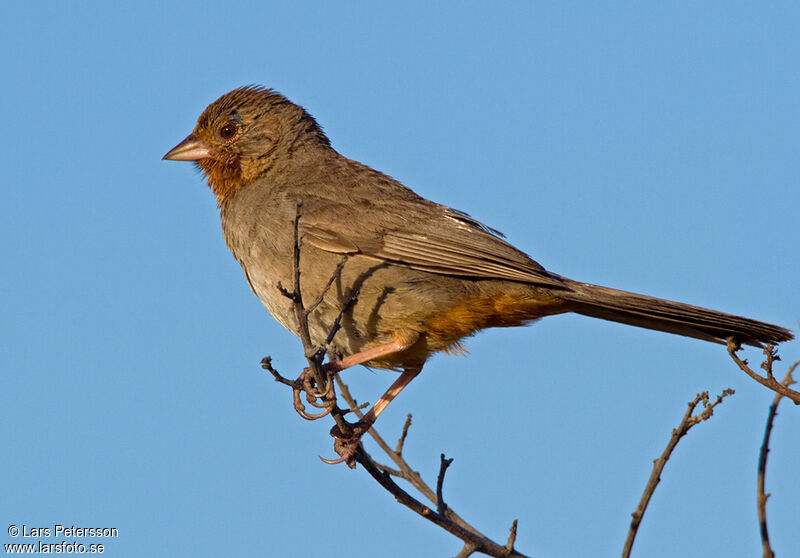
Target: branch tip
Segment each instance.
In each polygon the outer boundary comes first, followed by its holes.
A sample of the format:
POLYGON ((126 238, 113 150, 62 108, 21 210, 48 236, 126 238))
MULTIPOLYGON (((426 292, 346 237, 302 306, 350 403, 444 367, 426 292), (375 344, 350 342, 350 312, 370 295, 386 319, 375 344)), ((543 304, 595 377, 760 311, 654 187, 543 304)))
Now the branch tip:
POLYGON ((517 534, 518 520, 514 519, 511 525, 508 539, 505 547, 509 552, 513 552, 514 549, 514 545, 516 541, 517 534))
POLYGON ((777 381, 774 377, 772 370, 773 362, 780 359, 773 345, 767 345, 764 349, 765 359, 761 366, 766 372, 766 377, 760 375, 753 371, 748 365, 747 359, 742 359, 736 354, 741 348, 740 344, 731 337, 727 341, 727 345, 728 353, 740 369, 757 382, 771 390, 793 401, 796 405, 800 405, 800 393, 777 381))
POLYGON ((409 413, 405 421, 401 434, 399 438, 395 450, 395 454, 402 455, 403 448, 412 422, 412 415, 413 414, 409 413))
POLYGON ((437 479, 437 489, 436 493, 437 499, 437 511, 440 515, 444 515, 447 509, 447 505, 444 501, 443 494, 443 490, 444 478, 447 470, 453 461, 453 458, 446 458, 443 452, 440 456, 440 467, 437 479))

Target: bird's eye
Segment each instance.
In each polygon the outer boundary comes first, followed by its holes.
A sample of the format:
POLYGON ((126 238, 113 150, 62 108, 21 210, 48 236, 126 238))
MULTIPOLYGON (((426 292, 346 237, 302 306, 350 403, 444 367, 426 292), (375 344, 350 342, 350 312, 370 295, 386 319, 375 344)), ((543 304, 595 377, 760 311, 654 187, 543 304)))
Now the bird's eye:
POLYGON ((226 140, 232 138, 236 134, 237 130, 237 126, 234 124, 226 124, 220 128, 218 133, 221 138, 226 140))

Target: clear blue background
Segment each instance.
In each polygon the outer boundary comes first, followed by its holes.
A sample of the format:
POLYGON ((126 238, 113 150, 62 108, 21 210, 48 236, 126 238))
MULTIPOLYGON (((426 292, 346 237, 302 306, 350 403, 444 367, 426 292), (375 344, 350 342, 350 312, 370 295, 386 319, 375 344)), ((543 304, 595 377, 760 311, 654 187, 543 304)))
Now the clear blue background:
MULTIPOLYGON (((202 6, 186 2, 7 3, 0 23, 3 193, 0 346, 0 423, 3 433, 0 542, 9 542, 6 525, 50 526, 54 523, 118 527, 121 537, 105 541, 108 556, 455 556, 460 543, 400 506, 363 472, 323 465, 316 455, 333 456, 328 422, 306 423, 292 412, 289 395, 257 366, 266 353, 287 376, 304 365, 299 342, 274 322, 248 288, 238 265, 224 247, 214 198, 191 165, 160 161, 161 156, 187 134, 206 105, 233 87, 255 82, 276 88, 314 113, 340 152, 390 174, 426 196, 469 212, 494 227, 548 268, 570 277, 748 315, 796 329, 800 315, 798 209, 800 205, 800 10, 795 3, 572 4, 527 2, 353 3, 257 1, 202 6)), ((653 463, 695 393, 732 387, 738 392, 679 445, 648 512, 634 550, 637 557, 751 556, 760 554, 755 502, 757 454, 771 394, 738 371, 723 347, 574 316, 559 316, 523 329, 486 331, 468 342, 469 358, 437 356, 380 420, 380 432, 394 441, 407 412, 415 413, 406 456, 434 484, 440 451, 455 459, 445 486, 447 502, 486 534, 504 542, 512 518, 519 518, 518 549, 539 557, 615 556, 620 553, 630 518, 653 463)), ((768 473, 770 527, 776 552, 787 557, 800 551, 797 519, 800 412, 786 401, 776 423, 768 473)), ((345 374, 358 399, 374 401, 393 376, 360 368, 345 374)), ((800 358, 797 342, 782 347, 785 364, 800 358)))

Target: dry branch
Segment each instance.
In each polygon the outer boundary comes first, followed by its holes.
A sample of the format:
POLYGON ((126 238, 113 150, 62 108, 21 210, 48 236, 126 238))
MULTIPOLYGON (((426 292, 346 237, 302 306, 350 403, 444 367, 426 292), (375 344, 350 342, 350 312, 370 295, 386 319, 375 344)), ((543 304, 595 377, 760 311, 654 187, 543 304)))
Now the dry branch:
MULTIPOLYGON (((777 392, 769 409, 763 440, 759 454, 758 469, 757 492, 757 505, 760 533, 762 541, 762 551, 763 558, 774 558, 774 553, 772 550, 769 539, 766 514, 766 505, 770 494, 765 493, 765 480, 767 459, 769 451, 769 444, 775 416, 777 415, 777 407, 783 395, 777 392)), ((781 382, 782 385, 787 387, 795 383, 792 375, 794 371, 800 363, 799 361, 793 364, 789 369, 781 382)), ((771 360, 770 362, 770 374, 771 372, 771 360)))
POLYGON ((775 360, 780 360, 776 353, 774 345, 768 345, 764 348, 765 360, 761 366, 766 372, 766 378, 760 375, 749 368, 747 359, 740 359, 736 353, 741 349, 741 345, 733 338, 728 338, 727 343, 728 352, 731 357, 743 372, 764 386, 793 401, 796 405, 800 405, 800 393, 789 388, 776 380, 772 372, 772 365, 775 360))
POLYGON ((522 557, 526 556, 514 550, 513 545, 516 534, 516 520, 512 525, 512 534, 509 538, 509 544, 502 546, 488 539, 462 527, 412 497, 392 480, 391 476, 380 469, 360 445, 355 460, 364 467, 367 472, 402 504, 411 509, 421 516, 462 540, 471 552, 480 552, 495 557, 522 557))
POLYGON ((714 407, 721 403, 724 398, 734 393, 733 389, 725 389, 716 399, 713 403, 709 403, 709 396, 707 391, 696 396, 693 401, 689 402, 687 410, 677 428, 673 430, 669 441, 664 451, 660 457, 654 460, 654 466, 639 503, 636 509, 633 513, 630 527, 622 554, 622 558, 629 558, 634 541, 648 504, 661 478, 661 474, 674 449, 683 436, 695 425, 710 418, 713 414, 714 407), (701 402, 704 409, 698 414, 694 416, 694 411, 701 402))

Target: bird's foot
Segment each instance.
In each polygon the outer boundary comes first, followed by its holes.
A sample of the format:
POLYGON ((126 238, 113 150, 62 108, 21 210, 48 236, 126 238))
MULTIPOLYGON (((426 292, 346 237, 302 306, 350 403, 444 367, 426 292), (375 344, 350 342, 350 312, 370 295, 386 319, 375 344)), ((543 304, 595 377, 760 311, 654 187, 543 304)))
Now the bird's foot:
POLYGON ((321 371, 326 380, 326 385, 324 390, 319 389, 314 375, 309 367, 305 368, 294 382, 293 397, 295 411, 307 420, 316 420, 330 414, 336 399, 332 378, 342 368, 334 361, 322 365, 321 371), (299 395, 304 391, 306 393, 305 399, 311 406, 324 410, 319 413, 307 413, 299 395))
POLYGON ((316 380, 315 376, 312 372, 310 367, 305 367, 296 381, 302 383, 304 391, 311 395, 321 399, 332 391, 330 380, 339 372, 344 369, 340 362, 336 360, 324 363, 320 367, 320 371, 328 386, 325 393, 319 392, 316 386, 316 380))
POLYGON ((350 435, 344 435, 337 424, 331 429, 330 434, 335 438, 334 447, 334 451, 341 457, 331 460, 320 457, 322 461, 328 464, 334 464, 345 463, 351 468, 355 468, 355 457, 358 451, 361 439, 366 432, 370 429, 373 421, 366 420, 362 419, 355 423, 350 425, 350 435))

